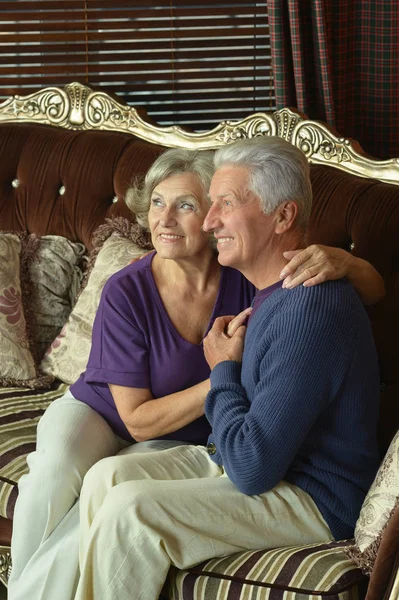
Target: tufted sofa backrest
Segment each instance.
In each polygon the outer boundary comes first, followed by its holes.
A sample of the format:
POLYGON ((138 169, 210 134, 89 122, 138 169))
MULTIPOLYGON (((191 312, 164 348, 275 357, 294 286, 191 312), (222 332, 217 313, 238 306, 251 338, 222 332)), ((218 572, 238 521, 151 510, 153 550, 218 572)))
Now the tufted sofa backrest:
POLYGON ((376 305, 367 307, 378 352, 381 377, 381 394, 379 436, 381 452, 385 452, 393 436, 399 428, 399 186, 345 173, 333 167, 321 165, 314 165, 310 168, 314 198, 308 237, 308 243, 320 243, 343 248, 372 263, 384 278, 387 296, 376 305))
POLYGON ((135 176, 143 176, 161 151, 161 147, 141 140, 129 134, 101 131, 73 131, 42 125, 18 124, 0 124, 0 229, 5 230, 21 230, 40 235, 53 234, 62 235, 73 241, 81 241, 90 249, 92 232, 109 216, 121 215, 133 218, 123 200, 127 188, 135 176))

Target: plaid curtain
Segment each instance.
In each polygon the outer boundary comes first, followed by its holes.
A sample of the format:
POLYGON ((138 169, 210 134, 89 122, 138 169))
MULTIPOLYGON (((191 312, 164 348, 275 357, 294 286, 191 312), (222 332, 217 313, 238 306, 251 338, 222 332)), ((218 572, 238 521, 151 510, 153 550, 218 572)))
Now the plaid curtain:
POLYGON ((268 6, 277 109, 286 106, 295 107, 312 118, 326 121, 342 135, 356 139, 368 153, 380 158, 399 156, 399 1, 392 0, 267 0, 268 6))

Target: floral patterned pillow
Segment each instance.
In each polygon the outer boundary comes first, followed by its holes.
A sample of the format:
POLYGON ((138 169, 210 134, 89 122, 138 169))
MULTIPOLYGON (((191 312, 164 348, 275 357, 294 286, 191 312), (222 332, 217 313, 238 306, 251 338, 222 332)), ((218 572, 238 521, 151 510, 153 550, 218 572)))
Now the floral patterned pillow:
POLYGON ((382 534, 387 526, 390 518, 399 504, 399 430, 392 441, 363 504, 355 530, 355 544, 348 549, 348 554, 365 573, 371 574, 380 544, 382 534))
POLYGON ((31 353, 25 317, 22 302, 22 294, 20 278, 21 271, 20 262, 23 241, 16 235, 3 232, 0 236, 0 385, 6 386, 15 385, 23 385, 36 378, 35 362, 31 353))
POLYGON ((84 255, 86 251, 85 246, 80 243, 74 243, 62 236, 48 235, 40 238, 35 256, 29 266, 29 275, 31 287, 31 292, 28 299, 24 300, 29 312, 30 325, 33 339, 38 358, 41 360, 45 352, 64 326, 75 303, 82 279, 83 274, 81 269, 84 255))
POLYGON ((67 383, 73 384, 85 369, 90 352, 92 327, 103 287, 110 276, 127 265, 131 260, 140 256, 150 248, 141 229, 138 225, 119 217, 115 219, 109 219, 107 224, 100 227, 97 236, 97 241, 93 238, 95 262, 91 259, 91 269, 85 285, 67 322, 46 353, 41 363, 43 372, 56 377, 67 383))

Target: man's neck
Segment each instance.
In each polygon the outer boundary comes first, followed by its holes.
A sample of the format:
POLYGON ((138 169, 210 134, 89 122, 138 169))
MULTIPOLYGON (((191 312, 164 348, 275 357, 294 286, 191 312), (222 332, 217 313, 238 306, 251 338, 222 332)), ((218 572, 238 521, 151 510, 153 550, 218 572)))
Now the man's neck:
POLYGON ((281 260, 272 265, 269 261, 267 264, 267 269, 261 271, 253 275, 255 276, 250 280, 255 286, 258 290, 264 289, 274 284, 280 280, 280 274, 287 262, 282 255, 281 260))
POLYGON ((304 236, 298 232, 294 235, 286 236, 277 239, 273 248, 265 248, 265 251, 259 256, 257 261, 252 266, 251 270, 247 272, 242 273, 257 289, 264 289, 272 285, 280 280, 280 274, 287 262, 283 255, 284 252, 289 251, 296 250, 304 247, 304 236))

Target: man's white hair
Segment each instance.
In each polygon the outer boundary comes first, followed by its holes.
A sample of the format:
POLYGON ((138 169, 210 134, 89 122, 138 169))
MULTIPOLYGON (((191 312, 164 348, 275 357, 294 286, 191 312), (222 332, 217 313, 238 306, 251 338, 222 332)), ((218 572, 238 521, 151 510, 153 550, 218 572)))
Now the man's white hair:
POLYGON ((312 201, 312 193, 309 163, 303 152, 290 143, 279 137, 272 137, 261 136, 256 138, 242 140, 225 146, 217 150, 214 156, 214 162, 216 170, 225 165, 239 165, 247 168, 249 175, 249 184, 251 191, 259 197, 261 202, 261 207, 265 214, 272 214, 279 205, 287 201, 295 201, 298 207, 298 214, 297 225, 305 230, 310 216, 312 201))

